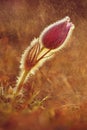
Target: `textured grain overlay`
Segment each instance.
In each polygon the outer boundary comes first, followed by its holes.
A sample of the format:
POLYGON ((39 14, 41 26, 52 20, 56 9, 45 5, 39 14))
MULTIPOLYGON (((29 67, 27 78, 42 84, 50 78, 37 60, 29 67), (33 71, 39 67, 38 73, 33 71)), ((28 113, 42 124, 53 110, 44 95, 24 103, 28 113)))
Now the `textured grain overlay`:
MULTIPOLYGON (((71 20, 75 25, 75 29, 73 34, 70 40, 65 48, 56 54, 54 58, 44 64, 34 76, 32 76, 31 83, 36 90, 35 91, 41 90, 37 98, 38 100, 42 100, 44 97, 49 96, 49 98, 45 101, 43 105, 45 109, 40 108, 33 112, 29 114, 21 114, 13 113, 10 115, 0 112, 0 130, 16 130, 14 129, 21 130, 63 130, 87 130, 87 63, 86 65, 87 57, 87 0, 20 0, 0 0, 0 83, 4 85, 5 89, 10 86, 14 87, 16 83, 16 77, 19 73, 19 67, 20 63, 21 55, 26 48, 30 43, 34 37, 38 37, 43 29, 50 24, 55 22, 65 17, 66 16, 70 16, 71 20)), ((1 103, 1 96, 0 101, 1 103)))

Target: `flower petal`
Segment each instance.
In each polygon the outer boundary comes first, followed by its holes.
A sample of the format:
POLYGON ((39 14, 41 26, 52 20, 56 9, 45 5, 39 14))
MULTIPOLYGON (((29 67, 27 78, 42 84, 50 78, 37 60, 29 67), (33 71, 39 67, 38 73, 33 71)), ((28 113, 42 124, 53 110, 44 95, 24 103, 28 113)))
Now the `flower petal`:
POLYGON ((63 43, 67 37, 70 30, 73 25, 70 21, 70 18, 69 17, 65 17, 65 18, 57 22, 56 22, 53 24, 49 26, 45 29, 44 30, 41 34, 39 38, 39 40, 44 46, 45 47, 49 49, 54 49, 58 47, 62 44, 63 44, 63 43))

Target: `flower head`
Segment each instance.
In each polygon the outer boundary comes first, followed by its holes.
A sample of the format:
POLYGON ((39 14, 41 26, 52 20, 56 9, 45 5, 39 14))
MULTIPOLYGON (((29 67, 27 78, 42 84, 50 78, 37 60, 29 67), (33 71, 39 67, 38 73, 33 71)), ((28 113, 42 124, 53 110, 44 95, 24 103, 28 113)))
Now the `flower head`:
POLYGON ((54 49, 58 47, 63 44, 67 37, 69 33, 72 29, 74 26, 70 21, 70 19, 68 16, 59 21, 54 23, 46 28, 44 29, 39 38, 40 41, 44 46, 45 47, 49 49, 54 49))

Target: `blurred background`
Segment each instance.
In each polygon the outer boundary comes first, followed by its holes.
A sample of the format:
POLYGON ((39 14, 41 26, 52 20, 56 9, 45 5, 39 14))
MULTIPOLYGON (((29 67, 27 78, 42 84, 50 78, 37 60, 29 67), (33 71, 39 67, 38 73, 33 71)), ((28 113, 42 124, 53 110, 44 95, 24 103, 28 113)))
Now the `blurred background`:
MULTIPOLYGON (((40 89, 41 91, 39 96, 37 97, 41 99, 48 95, 51 97, 43 104, 47 108, 52 108, 56 109, 59 108, 63 108, 63 111, 68 111, 65 113, 69 113, 69 111, 73 111, 77 114, 76 118, 81 121, 86 122, 87 120, 87 109, 86 111, 87 105, 87 63, 86 65, 87 59, 87 23, 87 0, 31 0, 0 0, 0 83, 2 83, 6 86, 10 85, 15 86, 16 76, 20 75, 19 74, 20 69, 19 68, 21 56, 23 52, 29 45, 31 41, 34 37, 38 37, 43 29, 50 24, 65 17, 66 16, 70 16, 71 20, 75 25, 75 29, 70 40, 65 48, 55 55, 55 57, 49 61, 45 63, 33 77, 33 85, 36 89, 40 89)), ((74 118, 70 114, 70 119, 74 118)), ((73 112, 72 113, 73 116, 73 112)))

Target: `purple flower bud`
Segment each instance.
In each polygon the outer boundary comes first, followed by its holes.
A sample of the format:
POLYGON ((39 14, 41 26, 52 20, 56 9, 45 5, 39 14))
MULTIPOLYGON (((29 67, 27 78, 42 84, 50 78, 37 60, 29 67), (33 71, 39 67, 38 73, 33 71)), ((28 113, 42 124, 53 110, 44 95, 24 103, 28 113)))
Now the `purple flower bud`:
POLYGON ((49 49, 55 49, 64 43, 64 42, 74 26, 70 21, 70 19, 68 16, 63 19, 57 22, 56 22, 44 29, 39 38, 39 40, 44 46, 45 47, 49 49))

